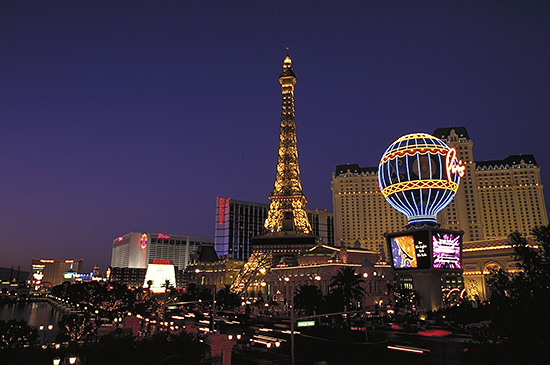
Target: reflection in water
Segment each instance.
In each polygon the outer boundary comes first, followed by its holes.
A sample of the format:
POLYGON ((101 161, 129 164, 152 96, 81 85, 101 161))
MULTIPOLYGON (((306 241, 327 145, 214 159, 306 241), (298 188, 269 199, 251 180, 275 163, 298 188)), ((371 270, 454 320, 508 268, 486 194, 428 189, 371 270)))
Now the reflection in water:
MULTIPOLYGON (((25 304, 8 304, 0 306, 0 320, 8 321, 13 319, 20 320, 22 319, 27 321, 30 326, 37 327, 41 325, 47 326, 49 323, 54 325, 53 331, 46 331, 45 338, 45 342, 54 342, 58 332, 59 332, 59 327, 58 323, 62 316, 61 313, 56 310, 48 302, 29 302, 25 304)), ((42 340, 44 333, 39 332, 39 339, 42 340)))

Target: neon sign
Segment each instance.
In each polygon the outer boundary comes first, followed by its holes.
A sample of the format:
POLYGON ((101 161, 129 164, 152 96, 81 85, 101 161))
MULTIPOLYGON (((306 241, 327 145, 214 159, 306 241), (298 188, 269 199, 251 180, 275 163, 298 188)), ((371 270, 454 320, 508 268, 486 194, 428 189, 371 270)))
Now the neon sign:
POLYGON ((461 160, 457 160, 456 155, 456 149, 454 148, 450 148, 449 151, 446 156, 446 169, 448 181, 452 181, 452 175, 458 173, 459 176, 462 177, 464 176, 465 168, 463 165, 461 160))
POLYGON ((436 215, 451 202, 458 190, 461 177, 464 177, 465 167, 456 156, 457 152, 442 141, 428 134, 416 133, 404 136, 398 139, 389 146, 380 160, 378 172, 378 186, 385 199, 396 209, 406 215, 410 224, 436 223, 436 215))
POLYGON ((143 233, 140 238, 140 245, 141 249, 145 249, 147 246, 148 239, 148 235, 145 233, 143 233))
POLYGON ((230 198, 226 198, 224 199, 223 197, 218 199, 218 224, 223 224, 223 219, 229 208, 230 198))
POLYGON ((157 236, 158 239, 170 239, 171 236, 166 234, 160 233, 158 233, 157 236))

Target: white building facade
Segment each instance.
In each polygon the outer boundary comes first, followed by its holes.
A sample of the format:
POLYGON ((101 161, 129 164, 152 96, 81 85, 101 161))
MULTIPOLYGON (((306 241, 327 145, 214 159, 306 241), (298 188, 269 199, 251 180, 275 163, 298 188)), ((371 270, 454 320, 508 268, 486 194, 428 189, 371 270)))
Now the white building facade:
POLYGON ((145 233, 131 232, 124 235, 117 237, 113 242, 111 262, 111 267, 122 268, 146 269, 148 264, 155 260, 168 260, 179 270, 183 270, 187 267, 191 255, 195 254, 199 245, 214 245, 214 238, 209 238, 159 233, 145 233))

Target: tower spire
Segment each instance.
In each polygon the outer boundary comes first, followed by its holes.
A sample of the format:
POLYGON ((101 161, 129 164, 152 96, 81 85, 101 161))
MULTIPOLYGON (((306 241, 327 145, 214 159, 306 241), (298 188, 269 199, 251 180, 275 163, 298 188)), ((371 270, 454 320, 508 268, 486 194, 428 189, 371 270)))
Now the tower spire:
POLYGON ((300 234, 309 234, 312 230, 305 211, 305 206, 307 202, 302 190, 298 157, 296 131, 294 103, 294 89, 296 82, 296 76, 293 71, 291 57, 287 54, 283 62, 282 71, 279 78, 282 90, 282 103, 278 157, 274 190, 269 198, 271 202, 269 211, 264 226, 268 233, 274 233, 282 231, 294 231, 300 234))
POLYGON ((296 77, 292 68, 291 58, 287 55, 284 60, 282 71, 279 78, 282 90, 282 103, 277 168, 273 191, 270 197, 271 202, 267 218, 264 224, 266 233, 252 238, 251 246, 252 254, 236 277, 231 285, 230 290, 239 294, 245 292, 250 284, 259 276, 265 275, 269 269, 278 265, 289 266, 298 266, 297 254, 315 246, 316 238, 311 232, 311 228, 305 209, 306 199, 302 191, 298 159, 294 105, 294 87, 296 83, 296 77))

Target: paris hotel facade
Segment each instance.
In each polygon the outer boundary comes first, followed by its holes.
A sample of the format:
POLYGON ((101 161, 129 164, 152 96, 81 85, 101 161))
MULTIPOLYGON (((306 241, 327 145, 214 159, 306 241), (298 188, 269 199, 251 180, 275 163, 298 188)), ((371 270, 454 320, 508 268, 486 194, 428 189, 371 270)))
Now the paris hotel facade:
MULTIPOLYGON (((513 259, 513 250, 506 237, 515 230, 527 236, 535 226, 549 225, 539 167, 533 155, 511 155, 502 160, 484 161, 474 161, 473 143, 465 127, 437 128, 432 134, 456 149, 458 158, 462 160, 466 167, 465 174, 455 198, 437 217, 442 228, 464 231, 463 259, 464 263, 463 283, 456 283, 464 286, 471 297, 477 296, 481 299, 487 299, 488 293, 485 278, 489 268, 502 268, 510 272, 516 271, 516 263, 513 259)), ((378 167, 361 167, 357 164, 337 165, 332 177, 331 187, 333 199, 335 243, 342 242, 348 246, 358 246, 385 254, 386 248, 384 233, 403 231, 407 223, 406 217, 388 204, 378 188, 377 179, 378 167)))

